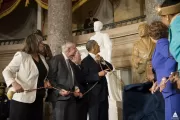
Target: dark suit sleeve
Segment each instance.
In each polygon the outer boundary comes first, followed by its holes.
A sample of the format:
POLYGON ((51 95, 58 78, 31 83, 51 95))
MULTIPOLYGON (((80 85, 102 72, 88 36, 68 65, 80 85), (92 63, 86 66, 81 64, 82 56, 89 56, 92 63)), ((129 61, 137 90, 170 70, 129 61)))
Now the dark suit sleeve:
POLYGON ((48 79, 53 87, 57 88, 62 89, 62 86, 58 84, 57 84, 56 80, 57 82, 56 77, 57 79, 58 65, 60 61, 59 61, 57 56, 53 57, 49 62, 49 68, 48 79))
POLYGON ((90 70, 90 67, 89 69, 90 66, 88 66, 89 63, 82 62, 82 69, 86 82, 91 83, 92 83, 96 82, 100 80, 100 78, 98 74, 98 71, 97 73, 94 71, 90 70))
POLYGON ((105 70, 106 69, 110 69, 110 71, 114 69, 113 68, 112 64, 106 61, 105 60, 106 65, 103 65, 103 69, 105 70))

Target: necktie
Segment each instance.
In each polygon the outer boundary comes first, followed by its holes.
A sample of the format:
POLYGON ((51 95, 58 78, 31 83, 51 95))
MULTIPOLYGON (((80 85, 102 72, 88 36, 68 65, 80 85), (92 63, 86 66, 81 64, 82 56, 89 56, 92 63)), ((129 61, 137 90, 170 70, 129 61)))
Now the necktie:
POLYGON ((81 70, 81 66, 79 65, 77 65, 80 70, 81 70))
POLYGON ((71 80, 70 87, 72 88, 74 85, 74 77, 72 69, 70 64, 70 60, 68 58, 66 61, 69 73, 72 81, 71 80))

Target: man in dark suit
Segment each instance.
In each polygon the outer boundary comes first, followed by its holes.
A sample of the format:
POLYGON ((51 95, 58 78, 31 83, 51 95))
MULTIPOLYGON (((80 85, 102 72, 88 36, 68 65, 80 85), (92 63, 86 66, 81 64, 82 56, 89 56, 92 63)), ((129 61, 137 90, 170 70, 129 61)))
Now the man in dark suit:
POLYGON ((93 17, 93 11, 90 11, 89 14, 89 18, 86 19, 84 23, 84 29, 87 29, 92 28, 92 30, 88 30, 87 32, 94 32, 93 28, 94 26, 94 22, 97 21, 98 21, 98 19, 93 17))
POLYGON ((80 96, 82 97, 77 98, 76 101, 76 108, 77 106, 76 112, 77 120, 87 120, 88 106, 88 96, 86 95, 82 96, 82 94, 83 94, 87 91, 87 87, 84 75, 82 71, 81 62, 81 56, 79 52, 78 50, 72 60, 75 63, 73 67, 74 67, 75 72, 75 76, 80 90, 81 91, 80 96))
POLYGON ((86 45, 86 49, 88 50, 89 54, 82 62, 82 67, 88 87, 89 90, 96 82, 97 84, 93 88, 88 94, 89 116, 89 120, 108 120, 108 107, 109 109, 108 100, 108 92, 107 81, 105 76, 109 70, 112 70, 113 68, 111 64, 103 60, 103 58, 99 55, 97 54, 100 52, 100 48, 96 41, 92 40, 89 40, 86 45))
POLYGON ((53 90, 48 91, 48 100, 52 102, 53 106, 54 120, 75 120, 76 116, 76 112, 75 114, 76 108, 76 101, 74 96, 78 96, 79 89, 77 86, 77 84, 75 78, 75 74, 72 65, 73 64, 70 59, 72 59, 76 52, 77 51, 76 46, 74 43, 68 42, 62 46, 62 54, 57 55, 52 58, 49 62, 49 73, 48 78, 52 86, 59 89, 60 90, 51 89, 53 90), (73 94, 72 92, 77 92, 73 94))

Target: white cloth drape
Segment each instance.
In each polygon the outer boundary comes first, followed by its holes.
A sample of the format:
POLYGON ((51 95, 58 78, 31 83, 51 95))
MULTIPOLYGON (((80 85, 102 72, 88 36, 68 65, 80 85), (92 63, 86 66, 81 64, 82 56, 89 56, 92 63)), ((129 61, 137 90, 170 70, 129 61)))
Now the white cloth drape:
POLYGON ((108 79, 108 83, 109 93, 110 100, 111 99, 115 101, 122 101, 122 85, 120 81, 121 78, 122 80, 121 75, 121 71, 119 70, 114 70, 114 71, 110 73, 107 75, 108 79))
POLYGON ((104 24, 112 23, 113 21, 113 7, 110 1, 108 0, 101 0, 99 7, 96 12, 94 16, 94 17, 99 19, 99 21, 100 21, 104 24))

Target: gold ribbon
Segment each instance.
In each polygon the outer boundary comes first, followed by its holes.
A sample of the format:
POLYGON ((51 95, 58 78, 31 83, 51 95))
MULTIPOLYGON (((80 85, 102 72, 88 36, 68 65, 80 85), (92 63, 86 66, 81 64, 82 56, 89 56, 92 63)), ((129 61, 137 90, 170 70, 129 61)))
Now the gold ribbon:
POLYGON ((0 8, 1 10, 1 5, 3 1, 4 0, 0 0, 0 8))
POLYGON ((48 9, 48 4, 40 0, 36 0, 36 1, 42 8, 47 9, 48 9))

